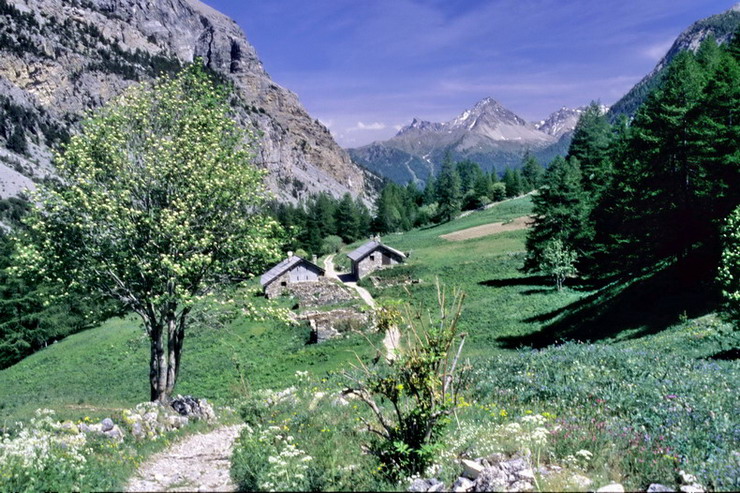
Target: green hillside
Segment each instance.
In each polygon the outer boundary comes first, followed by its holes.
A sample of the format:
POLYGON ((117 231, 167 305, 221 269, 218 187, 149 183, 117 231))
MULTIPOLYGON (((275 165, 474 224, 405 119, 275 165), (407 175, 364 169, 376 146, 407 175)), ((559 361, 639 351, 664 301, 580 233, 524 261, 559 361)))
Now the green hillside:
MULTIPOLYGON (((531 213, 531 197, 522 197, 439 226, 384 237, 386 244, 411 253, 407 264, 379 273, 379 285, 362 280, 378 301, 408 299, 407 288, 414 299, 432 310, 435 305, 435 278, 449 288, 458 286, 467 293, 460 328, 469 334, 464 355, 471 360, 473 375, 466 399, 474 405, 459 410, 457 430, 444 442, 449 449, 482 447, 485 435, 469 435, 489 421, 491 427, 531 412, 543 414, 578 430, 571 438, 553 442, 551 452, 556 463, 577 450, 607 448, 587 469, 589 477, 623 482, 628 488, 644 488, 650 480, 670 482, 677 468, 686 468, 715 489, 733 489, 737 476, 731 454, 740 439, 734 432, 740 364, 732 357, 733 330, 707 307, 680 310, 682 300, 671 297, 669 271, 658 296, 648 297, 655 284, 591 286, 572 284, 558 292, 549 278, 521 274, 526 230, 510 231, 462 241, 446 241, 440 235, 482 225, 506 222, 531 213), (635 436, 614 431, 623 428, 639 434, 639 442, 649 451, 636 456, 631 448, 635 436), (544 347, 561 339, 599 342, 595 345, 568 343, 539 350, 517 349, 528 346, 544 347), (622 309, 639 299, 654 309, 622 309), (604 430, 593 418, 600 416, 609 424, 604 430), (657 453, 669 446, 671 454, 657 453), (452 438, 458 432, 470 438, 452 438)), ((0 372, 0 423, 29 418, 37 407, 51 407, 63 418, 100 417, 147 399, 148 343, 135 317, 111 320, 96 328, 69 337, 0 372)), ((251 389, 280 389, 296 384, 295 371, 309 371, 308 396, 319 387, 330 393, 343 383, 335 373, 357 354, 372 356, 368 342, 360 335, 318 345, 306 345, 309 330, 275 321, 263 322, 242 317, 224 328, 195 327, 186 338, 183 371, 176 391, 214 400, 218 405, 241 402, 251 389)), ((351 462, 355 450, 343 431, 352 421, 329 405, 305 416, 292 405, 284 419, 316 419, 316 430, 332 429, 334 434, 296 435, 325 449, 337 446, 334 460, 351 462)), ((454 474, 458 462, 449 458, 440 474, 454 474)), ((254 297, 252 304, 267 305, 267 301, 254 297)), ((311 443, 303 443, 304 448, 315 455, 311 443)), ((286 308, 292 305, 291 299, 278 302, 286 308)), ((351 483, 369 488, 377 483, 351 483)))
MULTIPOLYGON (((124 319, 113 319, 99 327, 73 335, 27 358, 10 368, 0 371, 0 422, 29 418, 37 408, 54 408, 62 418, 78 419, 83 416, 102 417, 110 414, 110 410, 126 408, 149 398, 148 370, 149 342, 138 320, 134 316, 124 319)), ((367 353, 367 343, 362 337, 333 341, 320 345, 306 345, 310 332, 306 326, 293 327, 276 321, 260 322, 241 317, 233 323, 221 329, 198 328, 189 332, 185 345, 184 365, 177 389, 179 393, 204 397, 221 404, 230 403, 252 388, 279 387, 299 370, 310 370, 319 374, 335 369, 356 353, 367 353)), ((255 298, 255 305, 266 304, 263 300, 255 298)))

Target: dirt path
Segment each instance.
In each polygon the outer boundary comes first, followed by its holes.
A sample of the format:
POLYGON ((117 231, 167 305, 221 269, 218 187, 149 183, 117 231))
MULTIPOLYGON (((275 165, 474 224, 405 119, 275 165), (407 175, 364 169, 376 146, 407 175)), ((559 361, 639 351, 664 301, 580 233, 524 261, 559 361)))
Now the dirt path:
POLYGON ((127 492, 156 491, 237 491, 229 475, 230 459, 235 439, 244 425, 236 425, 217 429, 212 432, 190 436, 174 444, 166 450, 155 455, 142 465, 126 487, 127 492))
MULTIPOLYGON (((324 260, 325 277, 342 280, 345 285, 355 290, 364 302, 373 309, 376 308, 376 302, 370 293, 365 289, 357 285, 356 282, 348 280, 349 276, 346 274, 339 275, 334 268, 333 259, 334 255, 328 255, 324 260)), ((386 350, 386 358, 390 360, 395 359, 395 355, 400 342, 400 333, 397 327, 393 327, 386 332, 382 343, 386 350)))
POLYGON ((333 259, 334 255, 333 254, 327 256, 324 260, 325 277, 335 279, 339 279, 338 275, 334 267, 333 259))
POLYGON ((460 241, 487 236, 503 232, 519 230, 528 228, 532 221, 532 216, 523 216, 508 222, 504 222, 492 223, 473 227, 439 236, 447 241, 460 241))

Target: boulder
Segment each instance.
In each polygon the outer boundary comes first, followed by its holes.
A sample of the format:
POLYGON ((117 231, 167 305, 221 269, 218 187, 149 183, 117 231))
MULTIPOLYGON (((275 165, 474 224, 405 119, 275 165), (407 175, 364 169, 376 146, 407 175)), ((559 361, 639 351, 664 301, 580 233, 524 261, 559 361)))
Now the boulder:
POLYGON ((590 487, 594 483, 591 479, 585 476, 579 474, 575 474, 568 479, 568 483, 574 487, 579 490, 584 490, 590 487))
POLYGON ((508 486, 508 491, 523 492, 533 491, 534 487, 533 484, 527 481, 520 480, 513 483, 508 486))
POLYGON ((112 429, 103 432, 103 434, 112 439, 114 439, 118 441, 123 441, 124 437, 123 431, 121 430, 119 426, 115 425, 111 428, 112 429))
POLYGON ((103 432, 107 432, 113 429, 115 425, 111 418, 105 418, 105 419, 101 421, 100 425, 103 432))
POLYGON ((68 420, 60 424, 59 429, 60 431, 74 435, 79 434, 81 430, 80 430, 78 426, 73 423, 73 422, 68 420))
POLYGON ((679 470, 679 475, 682 484, 690 484, 697 483, 698 481, 697 477, 691 474, 690 474, 683 470, 679 470))
POLYGON ((142 422, 137 421, 132 424, 131 431, 132 434, 135 438, 140 439, 145 438, 146 434, 141 423, 142 422))
POLYGON ((683 493, 702 493, 706 492, 702 485, 698 483, 694 483, 694 484, 685 485, 681 485, 678 490, 682 492, 683 493))
POLYGON ((452 492, 469 492, 474 490, 475 484, 473 481, 465 477, 458 477, 456 481, 452 484, 452 492))
POLYGON ((669 487, 662 484, 655 483, 651 484, 650 484, 647 490, 647 493, 671 493, 675 492, 675 490, 669 487))
POLYGON ((478 462, 466 459, 462 459, 461 463, 463 467, 463 471, 462 476, 469 479, 474 480, 477 478, 484 469, 484 466, 478 462))
POLYGON ((426 479, 418 478, 413 481, 407 490, 407 491, 412 492, 418 492, 441 491, 444 487, 444 483, 436 479, 426 479))
POLYGON ((624 488, 621 484, 617 483, 613 483, 606 485, 597 489, 595 493, 624 493, 624 488))
POLYGON ((173 399, 170 405, 178 414, 190 418, 208 421, 215 419, 215 413, 212 407, 207 401, 206 399, 197 399, 190 396, 183 396, 179 395, 174 399, 173 399))
POLYGON ((508 475, 507 472, 502 470, 498 465, 484 468, 475 481, 475 491, 480 492, 505 491, 509 485, 508 475))

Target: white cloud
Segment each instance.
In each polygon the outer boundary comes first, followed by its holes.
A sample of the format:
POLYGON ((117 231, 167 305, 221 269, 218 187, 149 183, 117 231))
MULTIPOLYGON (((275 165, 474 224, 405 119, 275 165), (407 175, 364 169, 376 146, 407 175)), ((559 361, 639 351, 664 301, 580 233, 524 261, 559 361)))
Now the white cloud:
POLYGON ((643 57, 652 60, 657 61, 663 57, 667 52, 674 42, 674 38, 657 43, 653 44, 643 49, 641 53, 643 57))
POLYGON ((331 129, 334 124, 334 120, 332 119, 322 120, 324 119, 319 118, 319 122, 323 125, 329 129, 331 129))
POLYGON ((385 129, 387 127, 386 124, 379 122, 365 123, 359 120, 356 125, 352 127, 346 129, 347 132, 362 131, 376 131, 385 129))

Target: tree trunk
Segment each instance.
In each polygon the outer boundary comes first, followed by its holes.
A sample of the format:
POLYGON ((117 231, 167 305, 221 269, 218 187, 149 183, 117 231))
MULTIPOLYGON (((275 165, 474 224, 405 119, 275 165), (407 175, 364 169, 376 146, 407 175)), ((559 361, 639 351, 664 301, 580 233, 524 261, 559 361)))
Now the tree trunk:
POLYGON ((163 402, 166 400, 165 393, 165 383, 162 379, 163 372, 166 367, 166 356, 163 345, 163 333, 162 326, 153 321, 145 322, 150 339, 150 400, 163 402))
POLYGON ((150 399, 164 404, 168 403, 174 390, 179 373, 181 357, 185 332, 186 318, 189 310, 185 309, 178 317, 174 311, 169 311, 165 316, 163 321, 152 321, 145 318, 145 324, 150 340, 150 399))

